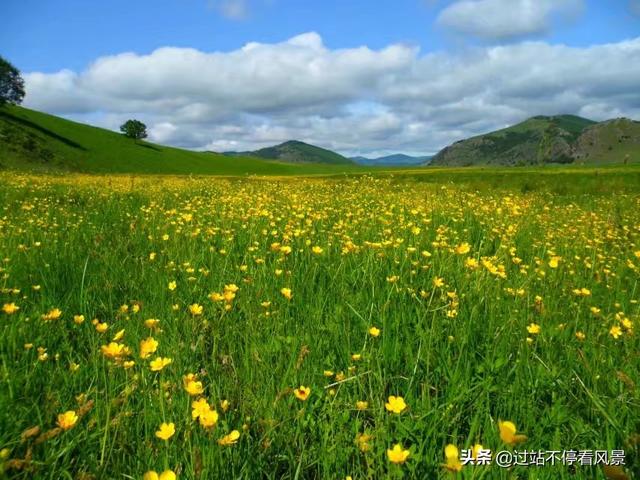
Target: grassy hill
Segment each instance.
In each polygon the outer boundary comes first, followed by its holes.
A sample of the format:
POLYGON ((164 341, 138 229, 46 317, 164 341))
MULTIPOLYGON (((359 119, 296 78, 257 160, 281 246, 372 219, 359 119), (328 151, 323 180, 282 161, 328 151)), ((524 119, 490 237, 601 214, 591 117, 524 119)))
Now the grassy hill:
POLYGON ((294 140, 291 140, 275 146, 263 148, 255 151, 241 152, 226 152, 225 155, 232 156, 241 155, 260 158, 267 160, 275 160, 290 163, 310 163, 336 165, 350 165, 354 163, 351 160, 335 152, 302 142, 294 140))
POLYGON ((574 155, 577 162, 583 163, 619 163, 626 158, 628 162, 640 162, 640 122, 623 118, 619 118, 596 124, 586 129, 575 144, 574 155))
POLYGON ((349 164, 332 165, 320 164, 293 164, 276 161, 266 162, 262 159, 243 156, 229 156, 207 152, 198 152, 158 145, 147 142, 136 142, 112 131, 86 125, 17 106, 0 107, 0 169, 13 169, 45 171, 71 171, 91 173, 140 173, 240 175, 244 174, 277 175, 337 173, 358 170, 357 166, 349 164))
POLYGON ((553 163, 572 163, 576 161, 595 164, 617 162, 622 162, 627 153, 632 161, 640 161, 640 123, 625 119, 599 123, 572 115, 542 116, 533 117, 519 124, 500 130, 457 142, 441 150, 430 163, 437 166, 500 165, 510 166, 517 165, 533 165, 553 163))

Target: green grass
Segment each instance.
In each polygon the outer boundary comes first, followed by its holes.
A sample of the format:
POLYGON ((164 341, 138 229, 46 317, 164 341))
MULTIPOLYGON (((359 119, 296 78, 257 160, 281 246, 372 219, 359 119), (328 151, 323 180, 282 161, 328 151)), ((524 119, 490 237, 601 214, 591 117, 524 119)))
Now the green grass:
POLYGON ((270 175, 320 174, 357 171, 366 170, 354 165, 291 164, 241 156, 233 157, 207 152, 197 152, 153 144, 148 142, 136 142, 112 131, 90 126, 20 107, 10 106, 0 109, 0 168, 45 171, 72 171, 90 173, 128 173, 241 175, 246 174, 270 175))
MULTIPOLYGON (((461 449, 479 443, 493 450, 625 449, 628 475, 640 471, 637 436, 640 431, 638 339, 640 287, 640 184, 636 167, 598 169, 573 167, 532 169, 409 169, 343 177, 262 179, 128 175, 31 175, 0 173, 0 307, 14 303, 21 309, 11 314, 0 312, 0 460, 9 479, 139 479, 146 471, 172 469, 183 479, 238 478, 455 478, 442 468, 444 447, 451 442, 461 449), (181 379, 186 373, 197 373, 207 398, 221 416, 214 430, 207 431, 191 418, 191 401, 181 379), (505 446, 498 433, 498 420, 512 420, 529 439, 518 447, 505 446), (81 393, 94 404, 69 431, 55 431, 57 414, 85 406, 81 393), (118 363, 100 352, 124 328, 121 341, 131 353, 118 363), (390 464, 385 451, 398 442, 411 452, 403 465, 390 464), (139 342, 151 335, 159 342, 157 352, 146 360, 139 357, 139 342), (409 408, 399 415, 384 409, 389 395, 403 396, 409 408), (175 422, 176 434, 165 443, 154 435, 162 421, 175 422), (234 298, 217 303, 208 297, 234 283, 239 288, 234 298), (220 447, 216 440, 235 429, 241 432, 237 445, 220 447), (160 373, 150 371, 150 359, 157 355, 173 359, 160 373), (292 390, 302 384, 312 389, 307 401, 297 400, 292 390), (370 433, 369 450, 362 453, 355 439, 359 433, 370 433), (58 307, 63 316, 47 322, 41 316, 58 307), (160 331, 149 331, 143 321, 158 318, 160 331), (95 318, 110 326, 99 334, 90 321, 95 318), (344 373, 345 381, 323 376, 325 370, 344 373), (187 308, 197 302, 204 313, 194 317, 187 308), (28 439, 22 433, 34 426, 41 431, 28 439), (374 325, 382 331, 376 339, 367 332, 374 325), (532 323, 541 326, 538 335, 527 332, 532 323), (356 410, 356 401, 368 401, 366 410, 356 410), (231 408, 223 413, 219 401, 227 399, 231 408), (280 292, 285 286, 293 292, 289 301, 280 292), (622 329, 619 339, 611 335, 612 326, 622 329), (73 316, 83 314, 85 323, 75 324, 73 316), (123 360, 136 361, 130 369, 123 368, 123 360), (39 358, 38 346, 46 349, 47 358, 39 358), (560 257, 557 268, 550 267, 552 257, 560 257)), ((458 479, 549 479, 604 478, 600 467, 464 467, 458 479)))

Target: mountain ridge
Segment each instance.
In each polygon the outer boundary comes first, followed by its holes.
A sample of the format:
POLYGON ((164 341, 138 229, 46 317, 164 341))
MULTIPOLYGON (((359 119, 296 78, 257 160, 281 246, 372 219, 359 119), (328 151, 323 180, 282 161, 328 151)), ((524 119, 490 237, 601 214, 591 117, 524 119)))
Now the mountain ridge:
POLYGON ((297 140, 289 140, 273 146, 263 148, 253 151, 233 152, 223 152, 223 155, 230 156, 244 156, 264 159, 269 161, 274 160, 295 164, 308 163, 338 165, 350 165, 354 163, 351 160, 333 151, 297 140))
POLYGON ((624 118, 598 122, 573 115, 556 115, 554 116, 535 116, 509 127, 457 141, 439 151, 432 160, 431 165, 442 166, 499 165, 505 166, 534 165, 556 163, 604 163, 623 162, 627 155, 633 160, 640 154, 640 122, 624 118))

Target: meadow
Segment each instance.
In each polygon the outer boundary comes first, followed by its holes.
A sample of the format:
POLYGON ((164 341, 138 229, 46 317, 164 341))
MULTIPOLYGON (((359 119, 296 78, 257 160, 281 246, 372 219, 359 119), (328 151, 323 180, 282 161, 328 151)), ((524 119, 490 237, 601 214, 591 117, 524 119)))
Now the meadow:
POLYGON ((322 478, 343 479, 413 478, 518 479, 632 478, 640 469, 640 369, 638 329, 640 306, 640 170, 636 166, 598 169, 449 169, 322 177, 239 178, 0 173, 0 475, 12 479, 103 479, 322 478), (492 450, 625 450, 625 467, 575 465, 533 466, 461 465, 462 451, 481 447, 492 450))

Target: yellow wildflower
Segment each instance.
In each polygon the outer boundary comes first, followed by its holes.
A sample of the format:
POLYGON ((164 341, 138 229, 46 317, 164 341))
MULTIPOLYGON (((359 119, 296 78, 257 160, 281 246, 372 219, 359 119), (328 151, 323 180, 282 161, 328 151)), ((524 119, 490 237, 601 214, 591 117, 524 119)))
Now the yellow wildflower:
POLYGON ((112 342, 107 345, 103 345, 101 348, 103 355, 108 358, 118 358, 122 356, 126 353, 126 349, 125 345, 116 342, 112 342))
POLYGON ((530 334, 535 335, 540 333, 541 331, 541 326, 535 323, 531 323, 531 324, 527 326, 527 330, 530 334))
POLYGON ((173 422, 167 423, 163 422, 155 433, 156 437, 166 441, 170 438, 175 434, 175 426, 173 422))
POLYGON ((200 398, 192 403, 192 419, 195 420, 208 411, 212 409, 205 398, 200 398))
POLYGON ((102 333, 106 332, 109 326, 108 325, 106 322, 98 322, 95 324, 95 328, 98 333, 102 333))
POLYGON ((402 396, 389 396, 388 401, 385 405, 385 408, 389 411, 398 414, 402 413, 407 407, 407 406, 402 396))
POLYGON ((199 422, 203 428, 213 428, 217 424, 219 416, 216 410, 212 409, 207 405, 208 408, 205 408, 199 412, 199 422))
POLYGON ((387 449, 387 456, 390 461, 395 464, 402 464, 406 461, 410 454, 409 450, 404 450, 400 443, 394 445, 393 449, 387 449))
POLYGON ((160 474, 159 474, 152 470, 145 473, 142 480, 176 480, 177 478, 176 474, 171 470, 166 470, 160 474))
POLYGON ((516 434, 517 429, 514 423, 510 421, 499 421, 498 423, 500 435, 501 440, 505 443, 509 445, 514 445, 523 442, 527 440, 527 436, 520 434, 516 434))
POLYGON ((227 446, 235 444, 238 440, 240 436, 240 432, 237 430, 233 430, 228 434, 221 438, 217 441, 219 445, 223 446, 227 446))
POLYGON ((369 442, 373 439, 372 435, 365 433, 357 433, 355 441, 360 451, 364 453, 370 451, 371 447, 369 442))
POLYGON ((172 359, 168 358, 158 357, 156 359, 151 361, 150 363, 150 367, 152 371, 160 371, 166 366, 172 363, 172 359))
POLYGON ((284 298, 288 299, 286 300, 291 300, 293 296, 292 291, 290 288, 285 288, 287 287, 283 288, 280 291, 284 298))
POLYGON ((148 337, 148 338, 140 341, 140 358, 144 359, 148 358, 151 354, 156 352, 158 345, 158 341, 152 337, 148 337))
POLYGON ((446 463, 443 464, 444 468, 452 472, 460 472, 462 469, 462 464, 459 458, 459 451, 457 447, 452 444, 448 444, 445 448, 445 459, 446 463))
POLYGON ((613 325, 609 331, 609 332, 612 337, 617 340, 622 334, 623 333, 621 327, 617 325, 614 326, 613 325))
POLYGON ((302 385, 294 390, 294 394, 296 398, 302 401, 306 401, 307 400, 309 396, 311 391, 310 387, 306 387, 302 385))
POLYGON ((62 315, 62 311, 61 310, 57 308, 53 308, 47 313, 42 315, 42 319, 46 322, 59 319, 62 315))
POLYGON ((13 303, 4 304, 2 309, 5 314, 10 315, 16 313, 21 308, 18 306, 12 302, 13 303))
POLYGON ((191 315, 196 316, 202 315, 203 311, 203 306, 200 305, 196 303, 194 303, 188 307, 189 311, 191 315))
POLYGON ((455 249, 456 254, 460 255, 464 255, 470 251, 470 245, 466 242, 464 242, 457 246, 455 249))
POLYGON ((191 396, 202 394, 204 390, 202 382, 193 380, 189 380, 185 386, 185 389, 187 393, 191 396))
POLYGON ((75 426, 79 418, 75 411, 70 410, 65 412, 58 415, 57 420, 57 425, 64 430, 69 430, 75 426))

